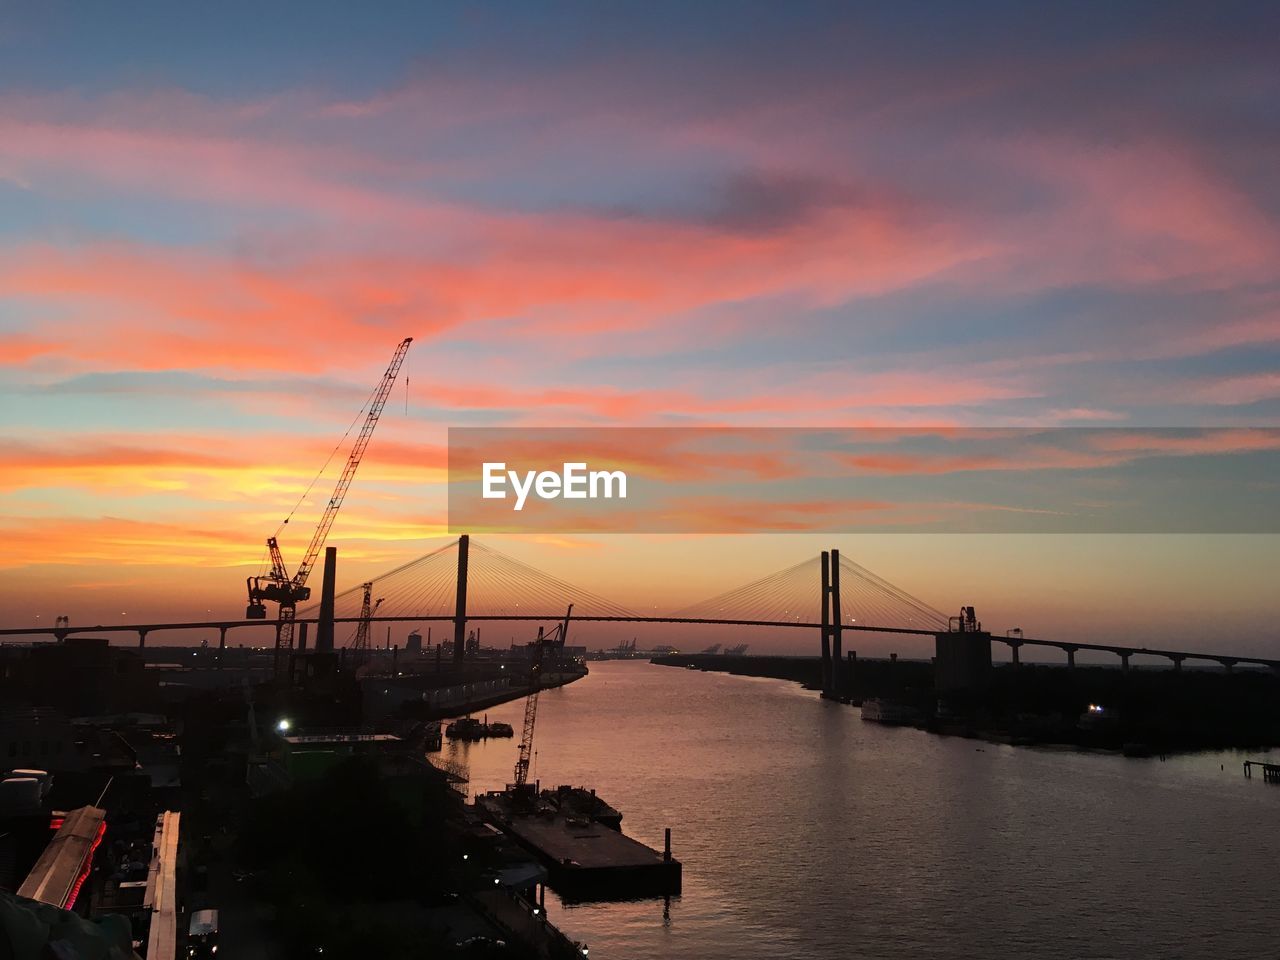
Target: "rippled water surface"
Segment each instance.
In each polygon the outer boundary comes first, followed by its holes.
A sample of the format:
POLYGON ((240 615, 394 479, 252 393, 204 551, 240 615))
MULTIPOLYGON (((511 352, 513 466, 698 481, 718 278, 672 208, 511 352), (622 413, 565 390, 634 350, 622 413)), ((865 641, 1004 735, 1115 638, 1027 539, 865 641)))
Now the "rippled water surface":
MULTIPOLYGON (((591 957, 646 958, 1098 958, 1275 956, 1274 879, 1280 856, 1280 788, 1244 778, 1238 753, 1137 761, 1109 755, 1006 747, 863 723, 856 708, 829 703, 789 682, 735 677, 631 662, 602 662, 583 681, 541 694, 534 774, 543 782, 589 785, 624 813, 624 832, 660 849, 663 827, 672 827, 674 853, 684 863, 684 893, 675 900, 565 907, 548 901, 553 922, 590 946, 591 957)), ((500 740, 468 745, 446 743, 446 755, 469 768, 473 791, 499 787, 511 778, 516 743, 500 740)), ((523 701, 492 709, 488 716, 521 727, 523 701)))

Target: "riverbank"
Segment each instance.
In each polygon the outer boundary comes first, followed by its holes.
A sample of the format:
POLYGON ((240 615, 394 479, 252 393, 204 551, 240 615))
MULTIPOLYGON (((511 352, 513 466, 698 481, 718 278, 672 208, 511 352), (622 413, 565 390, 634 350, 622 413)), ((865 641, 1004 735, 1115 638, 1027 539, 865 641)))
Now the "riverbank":
MULTIPOLYGON (((850 955, 850 926, 830 923, 832 915, 854 918, 858 952, 887 960, 980 955, 999 960, 1067 960, 1083 956, 1200 956, 1209 942, 1225 957, 1265 941, 1268 920, 1266 870, 1280 843, 1273 826, 1280 809, 1280 788, 1243 777, 1239 755, 1181 754, 1162 762, 1070 748, 1016 749, 862 722, 858 711, 817 697, 796 684, 653 666, 646 662, 611 661, 592 664, 591 682, 574 684, 542 700, 538 711, 536 776, 544 784, 589 784, 621 812, 627 834, 661 850, 665 827, 673 827, 672 854, 683 862, 682 896, 670 899, 569 907, 550 891, 545 902, 552 919, 570 938, 589 944, 591 957, 816 960, 843 960, 850 955), (1088 925, 1061 904, 1122 903, 1124 908, 1090 910, 1088 925), (913 915, 947 918, 940 923, 907 923, 913 915), (991 917, 1000 917, 1001 938, 991 939, 991 917)), ((510 783, 514 750, 510 740, 445 744, 445 756, 467 769, 473 795, 510 783)), ((519 724, 523 705, 516 701, 489 711, 489 720, 519 724)))
MULTIPOLYGON (((427 712, 423 719, 434 720, 450 719, 464 716, 512 701, 522 699, 528 696, 531 688, 526 684, 514 684, 500 692, 488 693, 461 703, 435 709, 427 712)), ((568 685, 582 679, 589 674, 585 669, 581 672, 544 675, 539 690, 546 690, 568 685)))
MULTIPOLYGON (((1218 749, 1265 749, 1280 744, 1280 677, 1264 670, 1181 670, 1135 667, 1127 671, 1101 666, 1060 667, 1041 664, 995 665, 984 690, 942 699, 935 691, 933 662, 858 658, 845 664, 845 701, 856 706, 874 698, 897 725, 1015 745, 1061 745, 1122 751, 1135 756, 1218 749)), ((663 666, 790 680, 813 690, 821 687, 821 665, 818 657, 694 655, 657 656, 650 662, 663 666)))
MULTIPOLYGON (((654 657, 649 662, 658 665, 727 673, 733 675, 790 680, 812 690, 821 690, 822 671, 820 658, 802 656, 697 654, 673 654, 654 657)), ((886 691, 926 691, 931 695, 933 683, 932 663, 905 660, 860 658, 855 663, 855 677, 849 677, 850 701, 857 705, 864 696, 881 696, 886 691)))

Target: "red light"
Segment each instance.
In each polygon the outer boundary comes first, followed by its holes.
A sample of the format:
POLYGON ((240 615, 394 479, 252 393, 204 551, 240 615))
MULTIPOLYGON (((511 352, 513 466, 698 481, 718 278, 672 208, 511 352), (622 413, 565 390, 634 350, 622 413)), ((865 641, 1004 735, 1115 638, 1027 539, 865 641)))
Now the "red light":
POLYGON ((83 860, 78 876, 72 888, 64 909, 71 910, 86 879, 91 871, 93 855, 100 844, 106 829, 105 819, 99 826, 93 841, 83 860))

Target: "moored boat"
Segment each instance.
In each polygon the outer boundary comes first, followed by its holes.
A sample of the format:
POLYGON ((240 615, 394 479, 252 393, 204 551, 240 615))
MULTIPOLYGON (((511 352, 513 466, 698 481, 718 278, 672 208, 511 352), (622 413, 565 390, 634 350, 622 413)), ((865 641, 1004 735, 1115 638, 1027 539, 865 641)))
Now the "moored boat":
POLYGON ((472 717, 464 717, 449 723, 445 729, 445 734, 449 739, 470 740, 480 740, 486 735, 485 729, 486 725, 472 717))
POLYGON ((861 709, 862 720, 888 725, 910 725, 916 723, 919 719, 919 714, 917 710, 910 706, 876 698, 868 698, 863 701, 861 709))

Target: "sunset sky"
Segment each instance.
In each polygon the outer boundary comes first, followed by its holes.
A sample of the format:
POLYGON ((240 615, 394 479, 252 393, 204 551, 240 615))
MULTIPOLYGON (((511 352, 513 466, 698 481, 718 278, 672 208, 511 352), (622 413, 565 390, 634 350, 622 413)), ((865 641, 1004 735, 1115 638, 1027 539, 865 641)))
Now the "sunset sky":
MULTIPOLYGON (((1037 4, 631 4, 377 4, 133 6, 51 4, 6 6, 0 28, 0 625, 239 616, 263 546, 354 417, 402 337, 416 337, 405 370, 329 542, 341 549, 344 587, 443 543, 447 426, 1275 426, 1280 403, 1280 23, 1275 5, 1077 4, 1053 14, 1037 4)), ((1151 643, 1277 655, 1274 536, 964 536, 778 534, 726 536, 549 536, 494 539, 503 550, 630 606, 684 605, 833 546, 946 611, 973 602, 990 627, 1079 640, 1135 633, 1151 643)), ((296 559, 333 482, 323 479, 283 542, 296 559)), ((760 646, 799 650, 810 638, 763 638, 760 646)))

